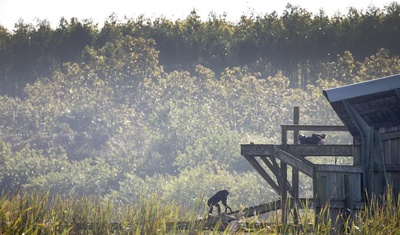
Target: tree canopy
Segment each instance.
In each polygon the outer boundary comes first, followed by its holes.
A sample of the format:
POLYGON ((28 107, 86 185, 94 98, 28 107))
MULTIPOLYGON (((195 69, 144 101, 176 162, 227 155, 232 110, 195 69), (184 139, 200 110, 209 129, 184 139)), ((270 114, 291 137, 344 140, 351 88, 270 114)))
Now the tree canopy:
MULTIPOLYGON (((390 57, 400 55, 400 4, 394 1, 381 9, 371 6, 364 11, 350 8, 347 13, 337 13, 333 16, 327 16, 323 10, 316 15, 299 6, 288 4, 281 15, 274 12, 263 15, 243 15, 235 23, 227 21, 226 15, 218 16, 210 13, 208 20, 202 21, 194 9, 186 18, 172 21, 164 17, 148 18, 140 16, 135 19, 126 18, 120 19, 114 14, 109 17, 101 28, 90 20, 79 21, 75 18, 67 19, 61 18, 58 27, 53 29, 46 20, 38 20, 35 25, 21 21, 16 23, 13 32, 8 32, 4 27, 0 27, 0 93, 11 96, 22 96, 25 85, 33 83, 40 77, 49 77, 56 70, 60 70, 65 62, 86 63, 91 50, 103 49, 100 53, 114 53, 114 57, 121 56, 121 51, 128 49, 121 46, 122 40, 144 40, 153 45, 152 47, 158 54, 159 65, 167 72, 178 70, 193 72, 199 63, 220 75, 226 68, 247 67, 251 73, 260 73, 263 77, 274 76, 280 71, 288 78, 291 86, 305 89, 308 84, 314 85, 321 74, 323 64, 337 61, 337 55, 350 51, 356 61, 362 61, 366 58, 377 53, 381 48, 388 49, 390 57), (81 54, 86 51, 86 56, 81 54)), ((147 56, 136 54, 137 59, 147 56)), ((109 58, 106 66, 119 66, 114 64, 108 64, 109 58)))

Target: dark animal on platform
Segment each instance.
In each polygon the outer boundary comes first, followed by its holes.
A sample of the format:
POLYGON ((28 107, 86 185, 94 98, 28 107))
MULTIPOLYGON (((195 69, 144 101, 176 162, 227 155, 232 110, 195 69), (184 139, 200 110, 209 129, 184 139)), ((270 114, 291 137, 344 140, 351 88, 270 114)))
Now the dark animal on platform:
POLYGON ((315 133, 311 135, 313 136, 308 137, 300 134, 298 135, 298 139, 301 145, 302 144, 319 145, 325 145, 325 139, 326 135, 324 134, 315 134, 315 133))
POLYGON ((215 195, 208 199, 207 204, 210 208, 208 214, 211 215, 213 210, 214 205, 218 210, 218 214, 220 214, 221 210, 219 203, 221 201, 225 208, 225 212, 226 214, 228 208, 232 214, 232 210, 227 204, 227 197, 229 193, 228 190, 220 190, 222 191, 218 191, 215 195))

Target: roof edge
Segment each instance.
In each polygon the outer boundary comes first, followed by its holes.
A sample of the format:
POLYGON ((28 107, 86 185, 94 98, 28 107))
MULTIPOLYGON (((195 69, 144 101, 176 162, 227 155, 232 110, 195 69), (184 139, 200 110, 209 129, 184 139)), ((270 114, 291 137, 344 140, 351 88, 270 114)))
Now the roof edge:
POLYGON ((349 85, 342 86, 340 87, 323 90, 323 94, 327 99, 331 103, 339 101, 367 95, 382 92, 388 91, 400 88, 400 73, 395 75, 389 76, 381 78, 349 85))

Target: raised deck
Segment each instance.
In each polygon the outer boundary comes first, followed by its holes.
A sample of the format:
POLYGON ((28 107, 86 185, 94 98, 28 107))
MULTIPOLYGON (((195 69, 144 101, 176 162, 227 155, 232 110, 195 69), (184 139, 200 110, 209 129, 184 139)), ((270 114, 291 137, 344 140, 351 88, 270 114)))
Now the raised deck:
MULTIPOLYGON (((306 159, 307 156, 317 156, 321 157, 326 156, 344 156, 351 157, 353 153, 353 145, 348 145, 280 145, 248 144, 244 145, 241 145, 241 153, 255 169, 270 185, 278 194, 282 194, 282 182, 287 181, 287 179, 282 178, 281 170, 283 170, 277 160, 310 177, 314 177, 315 172, 328 171, 336 172, 361 173, 363 169, 359 166, 337 165, 317 165, 306 159), (268 168, 273 173, 275 180, 272 178, 274 177, 268 174, 265 168, 268 168)), ((287 182, 286 184, 290 194, 294 197, 293 187, 287 182)))
MULTIPOLYGON (((303 125, 294 124, 296 125, 282 125, 282 142, 280 145, 264 144, 245 144, 241 145, 241 153, 254 168, 281 198, 279 208, 284 208, 288 209, 293 206, 284 204, 290 201, 295 203, 300 201, 299 194, 299 174, 300 172, 313 179, 313 203, 318 212, 319 208, 323 207, 325 203, 329 203, 329 208, 348 208, 357 209, 362 203, 362 190, 361 186, 363 169, 360 165, 338 165, 316 164, 307 159, 314 157, 354 157, 354 146, 341 144, 319 145, 301 145, 297 143, 297 136, 300 131, 316 131, 325 133, 331 131, 347 131, 347 128, 343 126, 303 125), (293 144, 288 144, 288 132, 293 131, 293 144), (288 167, 291 167, 291 179, 288 178, 288 167), (350 195, 353 201, 343 200, 350 195)), ((282 210, 282 221, 286 222, 286 210, 282 210)))

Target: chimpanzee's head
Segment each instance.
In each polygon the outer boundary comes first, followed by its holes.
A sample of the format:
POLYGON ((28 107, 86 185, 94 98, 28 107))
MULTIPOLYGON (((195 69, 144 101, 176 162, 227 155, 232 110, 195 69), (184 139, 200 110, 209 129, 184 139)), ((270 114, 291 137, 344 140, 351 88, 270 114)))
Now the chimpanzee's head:
POLYGON ((226 198, 229 194, 229 191, 225 189, 224 191, 223 189, 223 192, 226 198))

